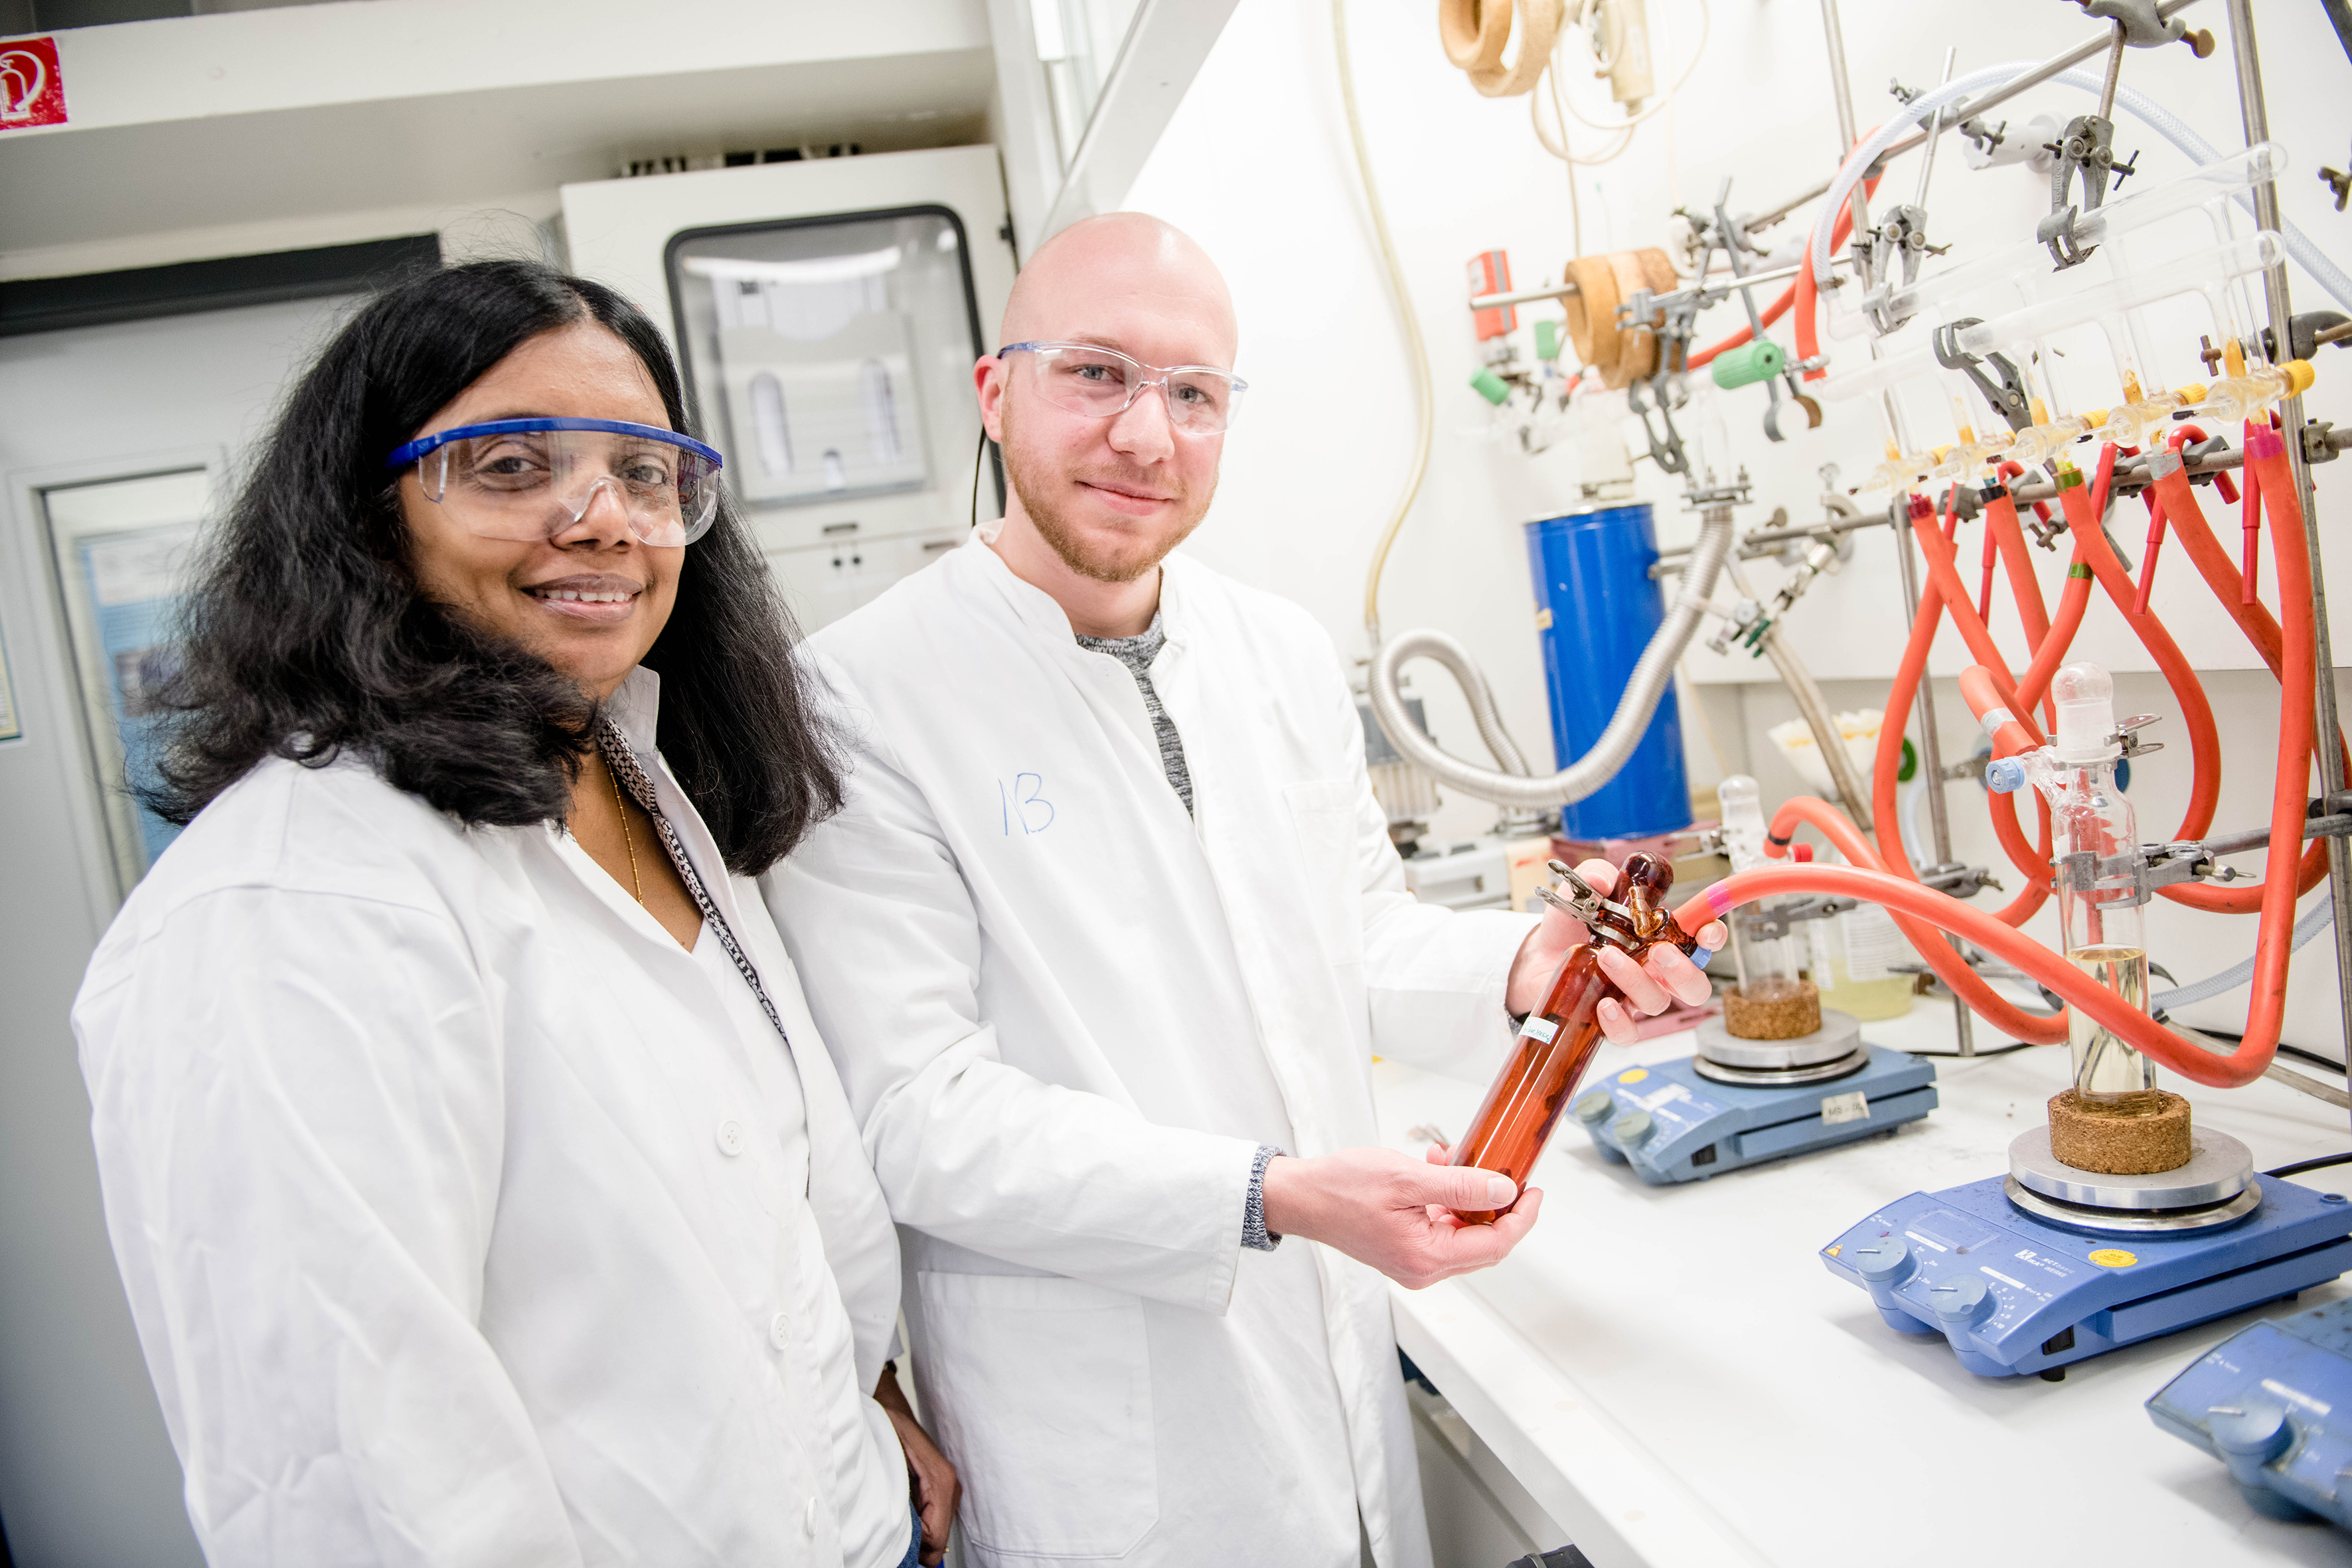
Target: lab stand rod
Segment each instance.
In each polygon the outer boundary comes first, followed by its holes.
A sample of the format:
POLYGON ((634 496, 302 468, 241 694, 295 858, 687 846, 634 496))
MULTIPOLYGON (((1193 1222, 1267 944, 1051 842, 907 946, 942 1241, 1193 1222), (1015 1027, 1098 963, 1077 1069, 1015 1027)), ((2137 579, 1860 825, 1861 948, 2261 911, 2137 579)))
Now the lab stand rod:
POLYGON ((2098 119, 2112 121, 2114 103, 2120 82, 2120 74, 2126 44, 2126 28, 2120 20, 2110 20, 2112 33, 2099 102, 2098 119))
MULTIPOLYGON (((1857 134, 1837 0, 1821 0, 1832 91, 1841 141, 1837 161, 1842 165, 1856 145, 1857 134)), ((1856 183, 1849 199, 1853 235, 1858 242, 1869 230, 1864 182, 1856 183)))
MULTIPOLYGON (((1572 281, 1534 289, 1474 296, 1467 302, 1469 309, 1479 311, 1574 297, 1580 290, 1572 281)), ((1743 290, 1792 279, 1801 268, 1801 262, 1739 277, 1726 276, 1717 284, 1700 278, 1689 287, 1743 290)))
MULTIPOLYGON (((1926 783, 1932 840, 1938 866, 1952 862, 1949 816, 1944 793, 1945 777, 1938 732, 1933 708, 1933 679, 1923 670, 1915 697, 1920 739, 1920 759, 1926 783)), ((1896 531, 1895 543, 1907 626, 1916 618, 1920 595, 1911 535, 1907 528, 1896 531)), ((1974 1057, 1973 1017, 1966 1002, 1956 993, 1953 997, 1957 1052, 1962 1058, 1974 1057)), ((1946 937, 1965 960, 1966 952, 1957 937, 1946 937)))
MULTIPOLYGON (((2321 737, 2337 734, 2338 713, 2313 486, 2303 447, 2304 412, 2300 395, 2284 399, 2279 410, 2299 500, 2304 511, 2314 606, 2316 719, 2321 737)), ((2250 143, 2269 134, 2251 0, 2227 0, 2226 9, 2243 126, 2250 143)), ((2352 1050, 2352 934, 2346 928, 2352 916, 2352 847, 2341 837, 2327 839, 2342 1038, 2352 1050)), ((2265 270, 2265 299, 2275 342, 2283 350, 2291 342, 2289 279, 2283 260, 2265 270)), ((2275 230, 2281 223, 2274 178, 2257 182, 2252 190, 2257 225, 2275 230)), ((2317 747, 2325 794, 2332 798, 2346 786, 2340 749, 2325 742, 2317 747)))
POLYGON ((1826 195, 1834 180, 1832 176, 1824 179, 1804 192, 1763 213, 1745 217, 1742 221, 1743 229, 1752 234, 1780 221, 1797 209, 1826 195))
MULTIPOLYGON (((1940 110, 1931 116, 1927 128, 1928 139, 1925 146, 1913 205, 1925 209, 1937 149, 1937 140, 1944 127, 1946 110, 1940 110)), ((1948 84, 1952 77, 1957 58, 1957 45, 1948 48, 1938 86, 1948 84)), ((2119 23, 2116 26, 2119 41, 2122 30, 2119 23)))
MULTIPOLYGON (((2235 834, 2209 837, 2197 842, 2203 852, 2215 857, 2232 855, 2267 847, 2271 837, 2271 830, 2265 826, 2235 834)), ((2306 820, 2303 828, 2303 838, 2326 837, 2333 838, 2352 836, 2352 815, 2339 813, 2306 820)))

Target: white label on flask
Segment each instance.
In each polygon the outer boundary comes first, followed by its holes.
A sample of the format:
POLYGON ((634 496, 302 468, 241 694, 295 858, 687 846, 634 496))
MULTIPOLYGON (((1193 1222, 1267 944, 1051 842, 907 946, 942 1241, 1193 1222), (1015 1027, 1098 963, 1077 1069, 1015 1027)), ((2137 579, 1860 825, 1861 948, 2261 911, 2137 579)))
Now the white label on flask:
POLYGON ((1540 1043, 1549 1044, 1555 1037, 1559 1028, 1559 1024, 1539 1015, 1530 1015, 1526 1020, 1518 1032, 1521 1037, 1532 1038, 1540 1043))
POLYGON ((1854 1121, 1871 1119, 1871 1110, 1865 1091, 1853 1091, 1847 1093, 1825 1097, 1822 1102, 1821 1115, 1824 1125, 1836 1125, 1854 1121))
POLYGON ((1899 931, 1882 906, 1862 904, 1840 917, 1846 947, 1847 978, 1858 982, 1887 979, 1893 974, 1892 965, 1901 961, 1906 945, 1899 931))

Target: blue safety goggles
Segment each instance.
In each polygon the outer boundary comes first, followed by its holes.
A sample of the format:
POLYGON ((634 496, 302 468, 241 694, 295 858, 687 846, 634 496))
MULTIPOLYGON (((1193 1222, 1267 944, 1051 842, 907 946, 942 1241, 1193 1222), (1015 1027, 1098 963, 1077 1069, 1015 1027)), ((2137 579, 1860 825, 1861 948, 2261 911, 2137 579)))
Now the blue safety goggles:
POLYGON ((584 418, 539 417, 495 421, 456 427, 403 444, 385 458, 388 468, 414 468, 424 494, 477 536, 521 541, 546 540, 579 523, 601 491, 608 491, 637 539, 649 545, 678 548, 702 536, 717 515, 722 455, 707 445, 668 429, 626 422, 584 418))

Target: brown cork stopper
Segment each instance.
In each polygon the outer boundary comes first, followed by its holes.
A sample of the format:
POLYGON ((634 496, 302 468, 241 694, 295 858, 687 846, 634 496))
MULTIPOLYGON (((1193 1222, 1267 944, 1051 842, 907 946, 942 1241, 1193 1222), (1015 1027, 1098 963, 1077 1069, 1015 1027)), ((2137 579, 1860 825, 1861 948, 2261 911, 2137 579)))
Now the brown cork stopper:
POLYGON ((2192 1157, 2190 1103, 2176 1093, 2153 1091, 2159 1107, 2143 1114, 2119 1114, 2086 1110, 2072 1087, 2048 1100, 2052 1152, 2061 1163, 2077 1169, 2110 1174, 2150 1174, 2174 1170, 2188 1164, 2192 1157))
POLYGON ((1762 1040, 1791 1039, 1812 1034, 1822 1026, 1818 988, 1809 980, 1786 984, 1778 995, 1752 999, 1745 995, 1741 987, 1734 985, 1724 994, 1725 1025, 1729 1034, 1738 1038, 1762 1040))

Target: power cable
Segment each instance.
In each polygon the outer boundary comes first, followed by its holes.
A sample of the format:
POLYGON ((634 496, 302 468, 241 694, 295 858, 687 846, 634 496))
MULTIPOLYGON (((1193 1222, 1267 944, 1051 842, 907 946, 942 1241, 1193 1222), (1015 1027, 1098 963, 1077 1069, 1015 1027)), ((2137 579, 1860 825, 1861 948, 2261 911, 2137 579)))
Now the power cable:
POLYGON ((2263 1172, 2263 1176, 2284 1178, 2316 1170, 2352 1163, 2352 1151, 2294 1163, 2263 1172))

